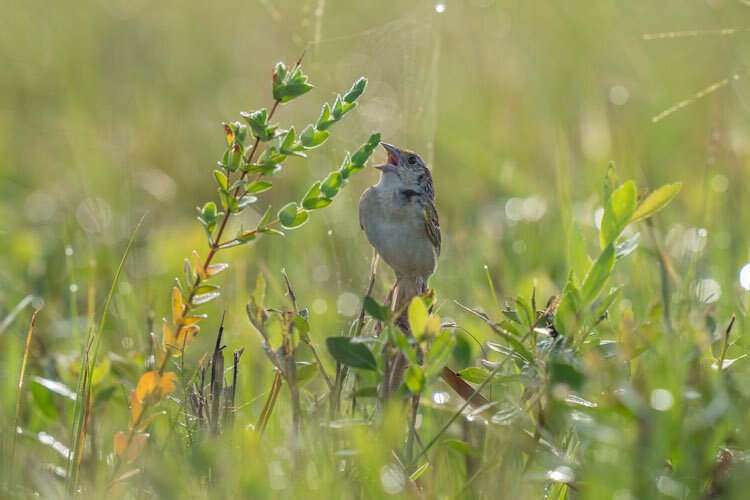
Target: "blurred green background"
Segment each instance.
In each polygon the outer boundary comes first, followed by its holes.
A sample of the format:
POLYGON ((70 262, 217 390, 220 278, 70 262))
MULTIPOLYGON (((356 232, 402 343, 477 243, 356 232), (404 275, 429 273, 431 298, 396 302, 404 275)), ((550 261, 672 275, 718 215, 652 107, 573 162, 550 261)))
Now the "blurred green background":
MULTIPOLYGON (((743 312, 748 298, 738 275, 748 260, 748 174, 750 86, 747 73, 731 78, 750 63, 750 31, 719 35, 711 30, 746 27, 750 5, 733 0, 640 2, 574 0, 541 2, 474 0, 467 1, 349 2, 340 0, 231 2, 108 0, 67 3, 31 0, 6 6, 0 19, 0 314, 3 319, 30 294, 34 299, 0 333, 3 352, 20 352, 32 306, 42 306, 31 354, 29 373, 56 378, 78 350, 92 310, 99 312, 128 238, 139 219, 147 214, 116 291, 104 337, 107 352, 149 351, 148 316, 167 316, 171 283, 194 248, 205 255, 203 232, 195 219, 195 206, 217 197, 210 173, 225 147, 221 122, 239 120, 239 112, 271 105, 270 75, 277 59, 292 64, 306 47, 304 67, 316 89, 275 115, 281 125, 301 127, 318 116, 320 105, 364 74, 370 81, 359 107, 307 161, 290 160, 269 194, 256 207, 302 198, 310 183, 335 167, 373 131, 381 131, 383 140, 418 151, 432 164, 444 242, 439 268, 432 280, 444 315, 471 324, 452 301, 492 309, 484 266, 489 269, 500 297, 530 293, 535 281, 539 298, 558 293, 566 278, 566 232, 571 219, 578 220, 594 250, 601 178, 609 161, 614 161, 622 178, 635 178, 642 187, 683 180, 682 193, 657 219, 653 232, 671 258, 674 301, 696 300, 723 321, 733 312, 743 312), (652 117, 726 77, 726 85, 657 122, 652 117), (705 30, 695 36, 667 36, 645 39, 646 34, 705 30)), ((270 370, 242 308, 258 272, 266 273, 272 288, 270 303, 284 304, 280 270, 285 267, 301 305, 310 309, 314 341, 347 331, 367 284, 371 250, 359 226, 356 209, 359 194, 378 177, 369 168, 355 176, 330 208, 313 214, 308 224, 283 239, 267 238, 224 254, 233 267, 219 279, 225 295, 211 305, 200 342, 186 358, 192 363, 208 349, 222 309, 227 309, 227 345, 246 348, 240 402, 250 402, 268 387, 270 370)), ((617 267, 615 280, 625 284, 626 301, 642 317, 661 292, 650 236, 642 227, 642 249, 617 267)), ((4 420, 10 418, 18 372, 18 356, 0 357, 4 420)), ((393 275, 382 264, 375 296, 384 297, 393 275)), ((125 426, 124 401, 111 418, 125 426)), ((249 225, 259 214, 249 211, 242 215, 249 225)), ((747 330, 742 314, 736 332, 747 330)))

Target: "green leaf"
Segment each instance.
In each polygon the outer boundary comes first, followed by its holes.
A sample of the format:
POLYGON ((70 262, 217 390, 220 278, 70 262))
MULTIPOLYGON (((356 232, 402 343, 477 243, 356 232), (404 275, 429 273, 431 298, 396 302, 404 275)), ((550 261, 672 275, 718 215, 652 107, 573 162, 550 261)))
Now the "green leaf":
POLYGON ((303 146, 308 149, 312 149, 317 147, 324 143, 330 135, 328 131, 322 130, 318 130, 310 123, 303 131, 300 135, 300 141, 303 146))
POLYGON ((257 198, 254 196, 246 194, 241 197, 238 201, 238 206, 237 213, 242 212, 245 208, 251 204, 256 202, 257 198))
POLYGON ((412 299, 408 309, 408 320, 412 334, 417 338, 422 336, 429 320, 429 314, 423 300, 418 296, 412 299))
POLYGON ((464 441, 453 439, 443 440, 442 444, 460 453, 465 456, 474 457, 480 457, 481 455, 474 446, 464 441))
POLYGON ((360 147, 351 157, 351 161, 353 168, 358 169, 362 168, 370 157, 380 142, 380 133, 375 133, 370 136, 367 142, 360 147))
POLYGON ((320 189, 321 193, 327 198, 332 198, 340 191, 343 186, 343 179, 339 171, 332 171, 321 184, 320 189))
POLYGON ((274 99, 278 100, 283 103, 286 103, 308 92, 314 88, 313 86, 305 82, 297 82, 281 85, 274 89, 273 94, 274 99))
POLYGON ((352 86, 350 90, 344 95, 344 101, 348 103, 353 103, 358 97, 362 95, 367 85, 367 79, 361 76, 352 86))
POLYGON ((615 241, 622 231, 627 225, 630 218, 636 208, 636 191, 634 182, 630 180, 613 192, 604 207, 604 213, 601 224, 600 233, 600 245, 602 249, 615 241))
POLYGON ((264 142, 270 140, 276 127, 270 128, 267 123, 268 113, 264 107, 263 109, 248 113, 249 112, 242 112, 240 113, 250 127, 253 136, 264 142))
POLYGON ((568 255, 569 265, 574 271, 576 277, 580 280, 589 272, 593 263, 592 259, 588 256, 587 246, 580 226, 577 222, 573 222, 568 233, 568 255))
POLYGON ((322 106, 321 114, 317 122, 316 127, 317 131, 324 131, 334 124, 335 124, 337 120, 332 118, 331 109, 328 103, 324 103, 323 108, 322 106))
POLYGON ((665 207, 679 192, 682 186, 682 182, 678 182, 670 184, 664 185, 651 193, 640 203, 630 217, 629 222, 632 223, 649 217, 665 207))
POLYGON ((430 464, 430 462, 425 462, 425 463, 414 471, 409 477, 410 481, 415 481, 426 471, 430 464))
POLYGON ((347 153, 339 169, 343 179, 347 179, 352 173, 355 173, 354 168, 351 162, 351 157, 349 153, 347 153))
POLYGON ((458 367, 465 367, 471 365, 473 358, 473 348, 474 344, 469 340, 471 338, 466 334, 461 335, 456 335, 456 345, 453 351, 453 359, 458 367))
POLYGON ((367 313, 374 318, 379 321, 388 322, 390 318, 390 308, 381 305, 374 299, 369 295, 364 298, 364 307, 367 313))
POLYGON ((222 172, 218 170, 214 170, 213 173, 217 183, 219 187, 224 189, 227 190, 228 188, 228 180, 226 175, 222 172))
POLYGON ((309 341, 309 337, 308 335, 311 329, 310 325, 307 319, 299 314, 294 317, 294 326, 298 334, 302 340, 309 341))
POLYGON ((343 102, 340 95, 338 94, 332 107, 332 112, 334 119, 338 121, 343 115, 344 111, 343 102))
POLYGON ((429 383, 439 375, 444 367, 450 359, 456 342, 455 338, 451 332, 443 331, 430 346, 427 363, 426 373, 426 377, 429 383))
POLYGON ((300 387, 305 385, 315 378, 318 372, 318 362, 297 362, 296 371, 296 382, 300 387))
POLYGON ((248 185, 246 190, 247 194, 257 194, 268 190, 272 188, 272 183, 268 181, 255 181, 248 185))
POLYGON ((217 218, 220 214, 217 212, 217 208, 214 202, 207 202, 202 209, 199 209, 199 218, 206 228, 207 232, 211 234, 215 228, 216 224, 217 218))
POLYGON ((281 222, 282 226, 288 229, 299 227, 307 221, 309 217, 308 213, 304 208, 300 207, 294 202, 291 202, 286 205, 278 212, 278 216, 281 222))
POLYGON ((273 82, 275 85, 279 85, 283 83, 286 79, 287 74, 288 70, 287 67, 283 61, 278 61, 275 66, 273 76, 273 82))
POLYGON ((414 348, 414 346, 409 343, 409 340, 399 327, 390 325, 388 330, 391 338, 395 344, 410 363, 416 365, 418 362, 414 348))
POLYGON ((193 292, 198 295, 206 293, 217 290, 221 287, 211 284, 209 284, 205 282, 193 289, 193 292))
POLYGON ((553 384, 564 384, 578 391, 582 387, 584 380, 584 373, 576 366, 574 362, 570 362, 562 360, 555 360, 551 363, 550 370, 550 379, 553 384))
POLYGON ((32 381, 31 388, 32 396, 37 406, 45 416, 53 420, 56 420, 58 415, 58 411, 52 396, 52 392, 36 381, 32 381))
POLYGON ((622 289, 622 285, 615 288, 612 288, 606 297, 600 302, 595 311, 594 319, 597 320, 606 314, 608 310, 617 299, 622 289))
POLYGON ((556 330, 561 334, 566 335, 574 333, 573 330, 577 325, 578 321, 578 312, 581 299, 581 294, 570 276, 563 291, 561 299, 554 317, 554 325, 556 330))
POLYGON ((532 327, 535 321, 534 317, 534 313, 530 304, 521 296, 517 296, 514 300, 519 307, 519 311, 521 312, 526 325, 530 328, 532 327))
POLYGON ((615 254, 613 245, 609 244, 596 261, 590 271, 583 281, 581 289, 581 299, 580 308, 583 309, 589 306, 597 297, 603 288, 612 271, 615 260, 615 254))
POLYGON ((404 381, 407 387, 412 394, 420 394, 426 385, 426 379, 425 374, 421 368, 417 365, 411 364, 406 370, 404 376, 404 381))
POLYGON ((219 188, 219 191, 222 207, 232 212, 237 212, 239 208, 237 200, 226 190, 222 188, 219 188))
POLYGON ((279 148, 280 152, 284 154, 292 154, 292 148, 296 136, 294 127, 291 127, 286 133, 282 142, 279 148))
POLYGON ((321 182, 317 180, 310 188, 302 201, 302 208, 309 210, 313 210, 323 208, 331 204, 332 200, 323 197, 321 193, 321 182))
POLYGON ((369 370, 377 370, 377 364, 373 355, 365 345, 360 343, 352 344, 349 337, 341 336, 339 337, 327 337, 326 343, 329 353, 340 363, 353 368, 357 368, 369 370))
POLYGON ((489 376, 489 372, 483 369, 476 367, 469 367, 464 369, 457 372, 457 375, 467 381, 472 383, 479 384, 483 383, 487 378, 489 376))

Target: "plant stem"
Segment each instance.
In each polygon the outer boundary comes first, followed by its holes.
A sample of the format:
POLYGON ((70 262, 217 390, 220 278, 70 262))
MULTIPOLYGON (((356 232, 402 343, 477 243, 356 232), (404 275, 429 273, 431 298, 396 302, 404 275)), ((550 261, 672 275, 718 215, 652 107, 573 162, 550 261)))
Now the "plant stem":
POLYGON ((256 426, 259 438, 262 437, 269 420, 275 404, 282 382, 280 371, 276 371, 276 372, 268 398, 263 408, 257 425, 256 426))
POLYGON ((30 346, 38 310, 34 310, 28 332, 21 366, 21 370, 18 384, 14 423, 12 430, 11 447, 10 455, 8 463, 8 475, 6 484, 10 485, 14 461, 14 456, 16 444, 17 431, 20 417, 21 403, 21 398, 30 346))
POLYGON ((412 460, 414 440, 416 432, 416 422, 419 406, 420 394, 415 394, 412 398, 411 412, 411 416, 409 426, 409 430, 407 438, 406 453, 406 459, 409 463, 412 460))

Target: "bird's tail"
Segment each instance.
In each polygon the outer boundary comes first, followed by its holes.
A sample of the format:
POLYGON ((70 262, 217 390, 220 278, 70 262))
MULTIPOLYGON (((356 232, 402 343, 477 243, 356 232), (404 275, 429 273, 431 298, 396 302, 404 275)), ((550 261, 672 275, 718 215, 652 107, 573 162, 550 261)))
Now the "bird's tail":
POLYGON ((394 302, 394 311, 405 311, 413 298, 416 296, 421 295, 427 292, 427 280, 421 277, 413 278, 407 278, 405 277, 400 279, 398 285, 394 302))

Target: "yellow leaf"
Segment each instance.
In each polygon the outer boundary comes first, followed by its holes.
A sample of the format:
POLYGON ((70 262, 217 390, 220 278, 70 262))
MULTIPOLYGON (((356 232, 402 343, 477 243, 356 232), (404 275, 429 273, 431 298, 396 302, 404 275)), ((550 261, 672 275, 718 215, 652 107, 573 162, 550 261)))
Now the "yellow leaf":
POLYGON ((153 420, 168 413, 165 411, 160 411, 152 414, 149 417, 142 419, 138 426, 137 430, 140 431, 147 429, 153 420))
POLYGON ((173 392, 177 381, 177 375, 173 372, 167 372, 162 375, 161 380, 161 389, 163 398, 167 396, 173 392))
POLYGON ((140 419, 142 411, 142 406, 135 389, 131 390, 129 399, 130 405, 130 413, 131 419, 129 423, 129 428, 132 429, 134 428, 136 422, 140 419))
POLYGON ((143 374, 136 387, 136 399, 141 403, 148 402, 154 404, 158 403, 174 391, 177 378, 173 372, 168 372, 160 376, 157 372, 152 370, 143 374))
POLYGON ((141 402, 147 402, 154 403, 161 400, 161 378, 157 372, 153 370, 151 370, 142 375, 136 387, 136 391, 137 399, 141 402))
POLYGON ((228 268, 230 264, 222 263, 217 264, 209 265, 205 271, 206 277, 212 277, 218 274, 228 268))
POLYGON ((183 318, 183 324, 186 325, 190 325, 195 324, 202 320, 206 318, 207 317, 206 313, 201 315, 187 316, 183 318))
POLYGON ((171 304, 173 320, 175 324, 179 323, 183 315, 184 311, 184 304, 181 291, 175 286, 172 290, 171 304))
POLYGON ((171 327, 166 318, 163 318, 162 330, 163 332, 163 345, 165 350, 170 346, 175 344, 175 336, 171 327))
POLYGON ((181 355, 184 348, 191 344, 197 335, 200 329, 198 325, 187 321, 182 326, 178 327, 177 335, 174 333, 166 319, 163 319, 164 349, 173 351, 173 355, 177 356, 181 355))
POLYGON ((419 340, 426 338, 432 339, 437 337, 440 333, 441 325, 441 320, 438 315, 434 315, 425 323, 425 327, 422 336, 419 340))
POLYGON ((196 275, 203 279, 207 277, 203 264, 200 257, 196 251, 193 251, 192 256, 193 256, 195 271, 196 275))
POLYGON ((147 433, 139 433, 134 435, 128 444, 128 436, 119 430, 114 437, 114 449, 115 455, 127 463, 131 463, 136 460, 141 453, 145 446, 149 436, 147 433))

